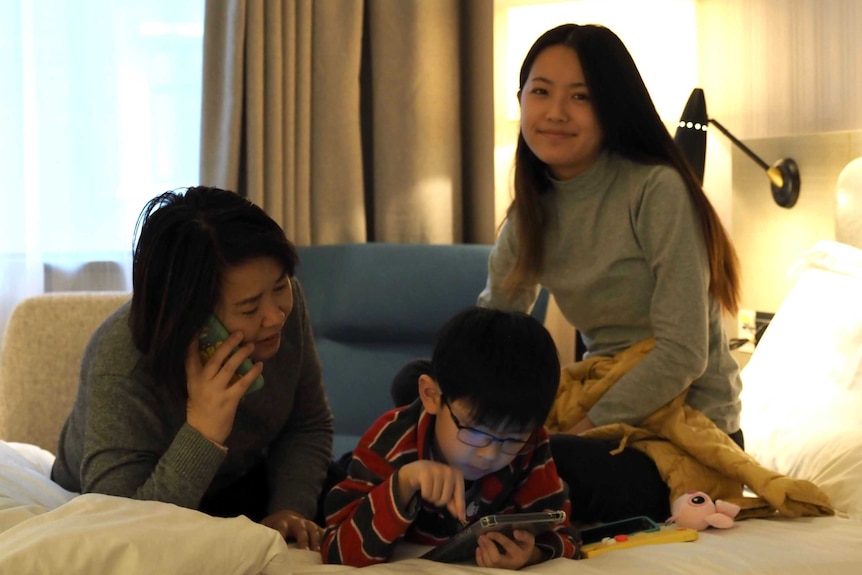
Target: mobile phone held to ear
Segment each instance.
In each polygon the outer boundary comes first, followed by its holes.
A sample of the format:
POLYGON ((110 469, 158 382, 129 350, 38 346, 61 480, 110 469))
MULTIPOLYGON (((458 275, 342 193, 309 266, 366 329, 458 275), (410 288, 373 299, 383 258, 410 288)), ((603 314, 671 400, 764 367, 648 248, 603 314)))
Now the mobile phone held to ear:
MULTIPOLYGON (((199 337, 199 348, 202 361, 206 362, 224 342, 229 336, 227 330, 214 314, 211 314, 201 331, 199 337)), ((231 383, 233 383, 252 369, 253 364, 250 358, 245 358, 237 370, 233 378, 231 383)), ((261 373, 246 391, 245 396, 262 388, 264 381, 261 373)))
POLYGON ((567 514, 561 510, 543 512, 528 512, 486 516, 469 525, 445 542, 424 554, 420 557, 440 562, 453 563, 463 562, 474 556, 478 536, 494 531, 502 532, 511 538, 512 532, 516 529, 529 531, 535 535, 552 528, 565 520, 567 514))

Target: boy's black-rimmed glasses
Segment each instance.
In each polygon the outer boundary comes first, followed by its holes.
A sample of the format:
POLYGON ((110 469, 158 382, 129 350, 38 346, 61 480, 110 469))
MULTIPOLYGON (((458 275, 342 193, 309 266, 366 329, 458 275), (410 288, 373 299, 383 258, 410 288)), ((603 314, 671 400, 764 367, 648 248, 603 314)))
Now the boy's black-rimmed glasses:
POLYGON ((451 405, 445 397, 441 395, 441 400, 446 406, 452 420, 458 430, 457 435, 458 440, 467 445, 474 447, 485 447, 493 443, 499 443, 501 451, 508 455, 520 455, 528 453, 534 448, 534 443, 531 438, 527 440, 520 440, 509 438, 500 438, 486 432, 462 424, 453 412, 451 405))

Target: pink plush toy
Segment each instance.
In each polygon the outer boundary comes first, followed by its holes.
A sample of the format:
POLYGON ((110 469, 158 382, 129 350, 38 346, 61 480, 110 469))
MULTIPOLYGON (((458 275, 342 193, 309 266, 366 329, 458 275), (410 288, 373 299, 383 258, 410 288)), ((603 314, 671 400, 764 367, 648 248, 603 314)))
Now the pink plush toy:
POLYGON ((734 524, 734 517, 739 513, 740 509, 738 505, 720 500, 713 501, 705 492, 692 490, 676 499, 671 508, 672 516, 667 520, 681 527, 693 528, 699 531, 709 527, 724 528, 731 528, 734 524))

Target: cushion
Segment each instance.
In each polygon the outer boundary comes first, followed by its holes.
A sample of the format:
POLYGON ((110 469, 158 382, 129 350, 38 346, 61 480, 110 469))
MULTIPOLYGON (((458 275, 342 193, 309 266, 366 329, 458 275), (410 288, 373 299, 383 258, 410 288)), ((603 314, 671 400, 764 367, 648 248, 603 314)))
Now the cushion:
POLYGON ((838 242, 823 241, 815 245, 792 269, 797 278, 741 374, 744 383, 742 421, 747 451, 765 466, 787 475, 810 480, 823 489, 838 513, 862 519, 862 362, 862 250, 838 242))

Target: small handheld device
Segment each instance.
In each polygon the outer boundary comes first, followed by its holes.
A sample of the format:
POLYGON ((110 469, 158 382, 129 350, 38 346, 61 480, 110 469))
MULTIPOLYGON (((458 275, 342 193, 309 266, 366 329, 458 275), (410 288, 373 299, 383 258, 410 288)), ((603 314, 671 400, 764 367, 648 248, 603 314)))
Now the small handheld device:
POLYGON ((527 530, 535 535, 548 530, 562 522, 566 519, 566 513, 561 510, 546 512, 536 512, 489 515, 481 518, 468 526, 445 542, 425 553, 421 558, 442 562, 453 563, 465 561, 473 557, 479 536, 493 531, 502 532, 511 538, 513 530, 527 530))
POLYGON ((629 536, 625 535, 620 535, 601 541, 583 545, 581 549, 581 557, 586 558, 591 558, 603 553, 646 545, 680 542, 689 542, 698 540, 698 533, 695 529, 669 526, 660 528, 656 531, 640 532, 629 536))
MULTIPOLYGON (((202 361, 206 362, 224 342, 229 336, 227 330, 214 314, 211 314, 207 320, 199 335, 199 348, 202 361)), ((252 369, 253 365, 252 361, 248 357, 240 365, 231 381, 233 383, 252 369)), ((246 391, 245 396, 262 388, 264 381, 261 373, 246 391)))
POLYGON ((660 526, 647 516, 636 516, 626 519, 597 525, 581 529, 581 537, 583 545, 601 541, 606 538, 611 538, 621 535, 628 536, 642 532, 655 532, 659 530, 660 526))

